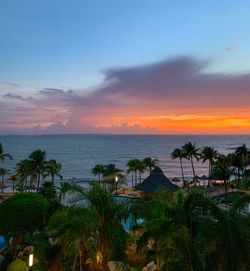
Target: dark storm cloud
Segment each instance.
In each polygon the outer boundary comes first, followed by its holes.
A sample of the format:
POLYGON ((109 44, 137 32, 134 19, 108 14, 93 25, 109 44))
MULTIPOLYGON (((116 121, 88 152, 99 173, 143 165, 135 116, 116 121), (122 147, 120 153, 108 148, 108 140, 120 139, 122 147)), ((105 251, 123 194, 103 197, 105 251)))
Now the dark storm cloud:
POLYGON ((152 101, 150 102, 164 101, 168 104, 180 105, 188 102, 190 106, 195 105, 218 106, 222 103, 227 106, 238 105, 247 105, 250 97, 250 74, 231 74, 209 73, 205 71, 211 66, 210 61, 202 61, 187 57, 181 57, 154 64, 122 69, 112 69, 105 72, 105 81, 103 85, 81 102, 101 105, 111 101, 113 102, 117 100, 120 105, 122 97, 124 101, 134 99, 152 101))

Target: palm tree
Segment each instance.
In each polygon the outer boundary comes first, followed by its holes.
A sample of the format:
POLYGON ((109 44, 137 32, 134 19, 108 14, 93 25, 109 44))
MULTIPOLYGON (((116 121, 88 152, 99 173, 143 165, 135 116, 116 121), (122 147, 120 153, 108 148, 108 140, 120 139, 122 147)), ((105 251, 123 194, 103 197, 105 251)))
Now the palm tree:
MULTIPOLYGON (((0 164, 4 162, 7 158, 8 159, 12 160, 13 159, 11 155, 9 154, 4 153, 4 151, 2 143, 0 141, 0 164)), ((3 193, 4 180, 5 174, 6 176, 9 172, 9 170, 2 168, 0 168, 0 174, 2 177, 2 186, 1 193, 3 193)))
POLYGON ((33 181, 37 179, 37 174, 36 170, 35 165, 32 161, 28 159, 24 159, 17 164, 16 169, 16 175, 18 179, 20 182, 19 187, 21 184, 21 187, 26 186, 23 188, 27 189, 28 185, 28 181, 30 181, 30 186, 33 181))
POLYGON ((87 257, 91 256, 91 251, 94 247, 90 245, 91 233, 91 229, 95 228, 95 218, 88 209, 84 208, 71 207, 71 208, 60 210, 53 214, 50 220, 49 224, 49 228, 55 232, 55 236, 60 244, 64 247, 65 252, 69 253, 74 251, 73 260, 72 271, 74 271, 76 267, 77 263, 77 259, 79 258, 79 263, 80 271, 86 270, 86 263, 87 257))
MULTIPOLYGON (((139 177, 139 181, 141 184, 141 174, 144 173, 144 172, 146 168, 145 163, 142 161, 138 159, 135 159, 135 172, 138 172, 139 177)), ((137 183, 137 178, 136 179, 136 185, 137 183)), ((136 176, 137 177, 137 173, 136 176)))
POLYGON ((92 189, 84 195, 89 207, 88 208, 91 214, 90 217, 96 221, 94 228, 92 230, 93 237, 95 241, 98 246, 98 250, 101 257, 102 270, 107 270, 107 262, 110 260, 117 260, 122 261, 127 258, 125 253, 127 242, 127 234, 124 229, 122 225, 122 220, 124 216, 124 203, 118 203, 113 200, 111 194, 106 191, 99 184, 94 184, 92 189))
POLYGON ((38 191, 40 185, 40 181, 41 177, 42 176, 44 172, 45 164, 46 152, 41 150, 36 150, 32 152, 29 157, 33 166, 35 172, 37 176, 37 186, 36 190, 38 191))
POLYGON ((132 187, 134 187, 134 183, 136 172, 136 159, 132 159, 128 161, 127 165, 128 169, 127 171, 128 175, 130 172, 132 175, 132 187))
POLYGON ((176 148, 171 154, 171 158, 174 159, 179 159, 181 168, 182 178, 184 182, 184 173, 183 168, 182 159, 185 158, 182 150, 178 148, 176 148))
POLYGON ((11 175, 8 179, 13 182, 12 189, 14 195, 15 190, 15 186, 16 182, 18 179, 17 175, 15 174, 16 175, 11 175))
POLYGON ((138 242, 138 247, 142 248, 148 245, 148 240, 153 240, 153 249, 156 256, 157 270, 186 270, 190 271, 195 270, 205 270, 206 264, 204 260, 204 255, 206 255, 205 245, 202 241, 203 237, 206 233, 203 229, 208 223, 209 219, 213 220, 214 219, 211 215, 211 210, 213 210, 215 204, 212 200, 205 198, 202 194, 192 193, 185 195, 181 190, 172 196, 167 193, 158 194, 158 198, 151 200, 144 209, 148 210, 146 216, 143 217, 144 221, 143 228, 144 228, 138 242))
POLYGON ((202 163, 206 163, 204 162, 208 161, 209 165, 208 177, 210 178, 210 177, 212 173, 212 168, 214 164, 216 157, 217 159, 218 153, 213 147, 207 146, 202 149, 201 154, 202 163))
POLYGON ((0 143, 0 163, 2 163, 7 159, 5 158, 12 160, 13 159, 11 155, 9 154, 4 153, 4 151, 2 143, 0 143))
POLYGON ((194 158, 198 161, 200 156, 199 151, 198 153, 199 149, 200 148, 196 148, 196 145, 191 143, 192 142, 187 142, 182 148, 183 153, 185 158, 189 160, 191 163, 193 173, 194 181, 195 186, 197 181, 196 179, 196 175, 194 165, 194 158))
POLYGON ((56 188, 59 190, 59 198, 60 200, 66 196, 64 195, 68 192, 74 192, 72 193, 77 192, 81 193, 83 192, 82 187, 81 187, 78 185, 74 183, 73 184, 66 182, 60 182, 60 186, 56 188))
POLYGON ((94 176, 98 175, 99 184, 101 181, 101 177, 104 173, 105 172, 105 168, 104 165, 98 164, 96 166, 95 164, 95 168, 94 166, 91 171, 93 175, 96 175, 94 176))
POLYGON ((148 168, 151 175, 152 169, 153 167, 154 169, 157 165, 158 167, 159 161, 158 159, 153 159, 150 157, 145 157, 143 160, 143 162, 146 168, 148 168))
POLYGON ((210 257, 210 263, 214 266, 208 266, 208 270, 217 270, 240 271, 244 270, 245 271, 249 270, 249 229, 250 231, 249 217, 242 212, 246 206, 250 201, 250 195, 245 195, 233 202, 231 206, 227 209, 222 209, 218 206, 214 207, 212 213, 213 217, 211 217, 210 222, 203 229, 204 235, 203 237, 206 244, 207 253, 210 257))
POLYGON ((62 175, 60 173, 62 166, 62 165, 55 160, 49 160, 44 163, 44 172, 43 177, 46 178, 47 176, 51 176, 51 181, 54 185, 54 182, 55 176, 59 177, 61 181, 63 179, 62 175))
POLYGON ((228 158, 231 166, 233 167, 233 171, 235 172, 236 170, 237 174, 237 179, 239 184, 240 180, 241 173, 244 167, 244 161, 242 156, 235 152, 236 153, 232 153, 228 154, 228 158))
POLYGON ((115 166, 115 164, 108 164, 110 165, 105 165, 105 170, 103 174, 103 175, 105 182, 106 184, 106 181, 109 185, 113 186, 116 182, 116 180, 121 181, 124 179, 124 176, 121 174, 123 171, 115 166))
POLYGON ((236 148, 235 153, 237 156, 241 157, 241 158, 243 161, 243 174, 244 174, 247 168, 249 155, 250 151, 248 149, 245 144, 242 145, 236 148))
POLYGON ((4 188, 4 179, 7 174, 9 174, 9 170, 4 168, 0 168, 1 183, 2 187, 1 189, 1 193, 3 193, 3 188, 4 190, 3 186, 4 188))
POLYGON ((231 157, 220 154, 217 158, 217 159, 213 167, 212 174, 213 175, 218 178, 222 181, 224 181, 225 187, 226 192, 227 192, 227 188, 229 179, 231 175, 231 167, 230 158, 231 157))

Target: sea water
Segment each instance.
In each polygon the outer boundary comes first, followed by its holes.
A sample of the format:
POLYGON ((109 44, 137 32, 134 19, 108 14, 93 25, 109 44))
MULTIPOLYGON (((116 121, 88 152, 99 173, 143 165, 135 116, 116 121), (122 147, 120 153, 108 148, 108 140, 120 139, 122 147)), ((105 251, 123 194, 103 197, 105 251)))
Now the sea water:
MULTIPOLYGON (((182 147, 185 143, 190 142, 195 143, 197 148, 201 148, 205 146, 211 146, 220 152, 226 154, 234 151, 237 146, 245 144, 250 148, 250 136, 220 136, 166 135, 28 135, 14 135, 8 136, 4 135, 0 135, 0 141, 3 145, 5 153, 10 153, 13 157, 13 161, 6 161, 2 166, 9 169, 13 174, 16 165, 20 160, 28 158, 29 154, 33 151, 39 149, 46 151, 47 155, 47 159, 55 159, 62 164, 62 174, 65 180, 72 180, 74 177, 76 181, 81 180, 93 180, 94 176, 91 173, 91 169, 97 164, 108 164, 113 163, 120 168, 126 173, 127 168, 126 165, 129 160, 135 158, 142 159, 148 156, 159 159, 159 165, 162 169, 167 177, 181 177, 180 165, 179 160, 171 160, 171 152, 176 148, 182 147)), ((208 170, 207 163, 196 162, 195 167, 198 175, 208 175, 208 170)), ((192 170, 189 161, 184 160, 184 173, 186 177, 192 177, 192 170)), ((146 171, 144 177, 148 175, 146 171)))

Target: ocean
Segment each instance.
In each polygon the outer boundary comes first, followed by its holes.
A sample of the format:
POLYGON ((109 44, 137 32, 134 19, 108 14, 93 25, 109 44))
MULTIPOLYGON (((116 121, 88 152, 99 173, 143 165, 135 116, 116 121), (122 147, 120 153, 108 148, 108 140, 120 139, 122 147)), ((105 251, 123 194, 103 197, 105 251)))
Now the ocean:
MULTIPOLYGON (((226 154, 233 151, 236 147, 245 143, 250 148, 250 136, 219 136, 163 135, 26 135, 12 135, 8 136, 4 135, 0 135, 0 142, 3 144, 5 152, 13 155, 13 161, 6 161, 2 166, 9 169, 14 174, 15 166, 20 160, 28 158, 29 154, 36 149, 40 149, 47 152, 47 159, 55 159, 62 164, 62 174, 65 180, 70 181, 74 177, 77 181, 86 180, 93 180, 94 176, 91 173, 91 169, 97 164, 106 164, 113 163, 126 172, 126 165, 128 160, 136 158, 141 159, 147 156, 159 159, 159 165, 162 169, 167 177, 172 178, 181 176, 179 161, 171 159, 171 152, 176 148, 180 147, 188 142, 196 143, 197 147, 211 146, 220 152, 226 154)), ((199 162, 195 164, 197 175, 208 174, 207 163, 203 164, 199 162)), ((189 161, 184 161, 184 172, 186 177, 191 177, 192 173, 189 161)), ((144 173, 145 178, 149 173, 144 173)))

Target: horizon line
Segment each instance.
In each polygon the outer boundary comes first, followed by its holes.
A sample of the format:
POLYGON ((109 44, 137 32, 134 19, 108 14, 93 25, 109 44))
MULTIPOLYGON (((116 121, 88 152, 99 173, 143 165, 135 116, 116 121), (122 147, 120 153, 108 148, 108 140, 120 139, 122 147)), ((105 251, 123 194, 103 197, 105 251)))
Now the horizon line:
POLYGON ((125 134, 106 133, 57 133, 53 134, 47 133, 49 134, 44 133, 38 134, 16 134, 12 133, 8 134, 9 133, 3 134, 0 133, 0 136, 63 136, 68 135, 66 136, 73 135, 87 135, 92 136, 90 135, 97 136, 250 136, 250 132, 249 134, 179 134, 181 133, 175 134, 133 134, 129 134, 123 133, 125 134))

